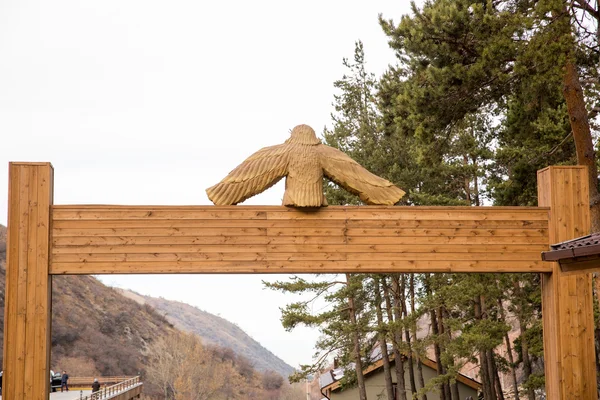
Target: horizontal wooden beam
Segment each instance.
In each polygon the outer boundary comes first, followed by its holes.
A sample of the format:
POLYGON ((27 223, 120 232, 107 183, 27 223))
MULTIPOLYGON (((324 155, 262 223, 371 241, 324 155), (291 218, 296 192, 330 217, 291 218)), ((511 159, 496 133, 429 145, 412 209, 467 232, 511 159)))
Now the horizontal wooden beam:
POLYGON ((52 207, 52 238, 50 274, 224 273, 303 273, 380 272, 550 272, 553 265, 541 262, 540 253, 548 248, 548 209, 535 207, 384 207, 378 206, 330 207, 313 210, 302 210, 277 206, 88 206, 68 205, 52 207))

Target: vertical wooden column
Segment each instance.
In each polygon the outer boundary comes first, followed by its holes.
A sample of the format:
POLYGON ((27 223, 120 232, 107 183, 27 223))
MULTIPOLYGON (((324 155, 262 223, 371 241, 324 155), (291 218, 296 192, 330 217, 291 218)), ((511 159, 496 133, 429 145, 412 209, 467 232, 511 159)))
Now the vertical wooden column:
MULTIPOLYGON (((558 263, 554 263, 553 274, 542 274, 542 296, 546 390, 548 399, 572 399, 593 400, 597 398, 595 361, 592 278, 590 273, 567 276, 562 274, 558 263)), ((549 167, 538 172, 538 201, 540 206, 550 207, 549 235, 550 243, 556 243, 589 234, 590 222, 587 167, 549 167)))
POLYGON ((53 199, 53 169, 50 163, 9 163, 8 231, 4 331, 4 368, 2 392, 3 399, 18 400, 47 400, 49 396, 49 373, 51 317, 51 279, 49 273, 50 216, 53 199))

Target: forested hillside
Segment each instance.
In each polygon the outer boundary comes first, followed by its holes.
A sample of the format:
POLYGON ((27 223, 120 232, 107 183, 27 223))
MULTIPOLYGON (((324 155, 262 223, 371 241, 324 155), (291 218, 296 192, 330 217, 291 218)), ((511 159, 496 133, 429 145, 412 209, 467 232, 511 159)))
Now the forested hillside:
POLYGON ((177 328, 184 331, 194 333, 201 337, 205 343, 223 347, 230 348, 238 356, 247 358, 251 365, 256 369, 260 371, 272 370, 286 377, 293 373, 294 369, 272 353, 234 324, 224 319, 187 304, 180 302, 140 295, 134 292, 126 290, 119 290, 123 295, 136 301, 141 304, 146 304, 152 307, 162 315, 177 328))

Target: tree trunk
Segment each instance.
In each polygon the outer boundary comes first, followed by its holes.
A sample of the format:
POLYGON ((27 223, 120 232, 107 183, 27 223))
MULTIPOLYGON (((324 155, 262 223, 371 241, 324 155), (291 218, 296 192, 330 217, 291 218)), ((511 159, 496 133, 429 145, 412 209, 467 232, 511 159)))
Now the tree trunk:
MULTIPOLYGON (((401 400, 406 400, 406 394, 404 374, 404 363, 401 354, 399 350, 399 346, 402 341, 402 339, 398 329, 393 329, 393 339, 392 344, 395 363, 394 361, 397 383, 397 388, 398 398, 401 400)), ((386 282, 384 281, 383 287, 386 306, 386 311, 390 322, 396 321, 393 314, 390 290, 386 282)))
MULTIPOLYGON (((522 310, 519 307, 516 314, 519 327, 519 331, 521 339, 521 357, 523 361, 523 368, 524 380, 527 381, 532 373, 532 369, 531 362, 529 357, 528 348, 528 344, 526 340, 525 340, 527 329, 526 323, 523 318, 522 310)), ((518 298, 523 298, 521 287, 519 281, 515 280, 513 283, 515 296, 518 298)), ((535 392, 533 388, 528 388, 527 391, 528 400, 536 400, 535 392)))
MULTIPOLYGON (((493 386, 493 389, 495 393, 496 399, 500 400, 504 400, 503 393, 494 357, 494 353, 493 349, 487 349, 488 366, 490 382, 493 386)), ((483 319, 487 319, 487 310, 485 302, 485 298, 482 294, 480 297, 481 314, 483 319)))
MULTIPOLYGON (((446 334, 444 325, 443 320, 444 322, 443 310, 442 306, 437 308, 437 313, 438 335, 441 336, 446 334)), ((452 400, 449 382, 445 381, 443 385, 444 392, 446 399, 452 400)), ((441 364, 441 370, 443 375, 446 375, 447 371, 445 365, 441 364)), ((441 356, 442 346, 438 346, 440 347, 440 354, 441 356)), ((440 360, 441 363, 441 357, 440 360)))
MULTIPOLYGON (((444 373, 442 364, 441 359, 441 349, 439 345, 439 334, 438 323, 435 309, 431 308, 429 311, 430 316, 432 333, 434 337, 434 341, 433 342, 437 373, 440 377, 444 373)), ((424 285, 427 297, 428 296, 429 298, 432 294, 431 288, 429 282, 430 278, 430 274, 425 274, 424 285)), ((439 385, 440 396, 440 400, 452 400, 448 397, 446 397, 445 385, 441 382, 439 385)))
MULTIPOLYGON (((487 400, 496 400, 495 392, 494 390, 493 383, 490 379, 487 351, 484 349, 480 349, 479 353, 480 363, 480 374, 484 399, 487 400)), ((476 295, 474 303, 474 317, 478 320, 482 320, 483 318, 481 306, 481 300, 479 295, 476 295)))
POLYGON ((478 168, 477 157, 473 155, 472 160, 473 158, 473 163, 476 172, 474 178, 474 190, 475 206, 480 206, 480 199, 478 183, 478 173, 477 175, 478 168))
MULTIPOLYGON (((472 204, 471 191, 470 187, 471 177, 467 175, 465 175, 464 180, 464 185, 466 200, 469 205, 471 205, 472 204)), ((463 158, 463 166, 468 167, 469 162, 468 155, 464 153, 463 158)))
MULTIPOLYGON (((523 339, 525 339, 525 335, 527 330, 520 317, 518 318, 521 338, 522 338, 521 345, 523 365, 524 378, 526 382, 532 374, 532 369, 531 362, 529 357, 527 341, 523 339)), ((529 387, 527 391, 528 400, 536 400, 535 392, 533 388, 529 387)))
MULTIPOLYGON (((408 364, 409 378, 412 394, 416 393, 417 391, 415 380, 414 367, 414 362, 412 349, 411 344, 411 337, 410 330, 408 324, 404 324, 405 326, 405 336, 407 345, 408 353, 408 364)), ((401 292, 400 292, 402 311, 406 321, 408 317, 406 302, 406 274, 402 274, 401 292)))
MULTIPOLYGON (((597 374, 600 374, 600 318, 596 323, 594 334, 595 349, 596 357, 595 356, 596 364, 596 368, 597 374)), ((594 301, 598 302, 599 309, 600 307, 600 274, 596 272, 597 273, 593 273, 593 293, 594 301)), ((598 29, 600 30, 600 26, 598 29)))
POLYGON ((387 347, 386 334, 384 330, 384 324, 381 304, 382 304, 381 294, 380 290, 381 290, 379 278, 375 275, 374 279, 375 287, 375 303, 378 328, 380 329, 379 334, 380 349, 382 356, 384 371, 384 375, 387 397, 388 400, 394 400, 393 383, 392 381, 391 370, 387 347))
MULTIPOLYGON (((397 344, 398 354, 395 361, 397 380, 397 391, 399 395, 399 400, 407 400, 405 377, 405 369, 403 355, 400 353, 399 348, 402 341, 402 337, 401 328, 399 327, 394 330, 394 337, 397 344)), ((393 307, 394 319, 398 325, 402 320, 400 298, 400 294, 399 277, 397 273, 392 276, 393 291, 392 289, 394 302, 393 307)))
MULTIPOLYGON (((417 353, 415 353, 417 369, 417 378, 420 386, 419 389, 426 387, 423 375, 423 370, 420 355, 417 353)), ((410 294, 411 314, 415 316, 415 288, 414 273, 410 273, 410 294)), ((412 327, 412 335, 416 342, 417 339, 417 326, 416 320, 412 327)), ((425 393, 420 396, 420 400, 428 400, 425 393)))
MULTIPOLYGON (((520 400, 518 389, 518 382, 516 372, 516 368, 512 351, 511 341, 507 332, 504 336, 505 341, 507 349, 507 354, 510 364, 512 380, 513 380, 514 396, 514 400, 520 400)), ((503 321, 506 322, 506 320, 502 300, 498 298, 498 303, 500 315, 503 321)))
POLYGON ((566 103, 571 127, 576 148, 577 160, 578 165, 584 165, 588 167, 590 204, 592 231, 596 232, 600 230, 600 202, 598 190, 598 170, 596 164, 596 158, 588 117, 587 111, 582 89, 577 70, 571 55, 569 53, 565 67, 565 74, 563 80, 563 93, 566 103))
MULTIPOLYGON (((459 400, 459 394, 458 387, 457 383, 450 383, 449 381, 448 385, 449 391, 449 395, 452 400, 459 400)), ((446 338, 444 339, 448 342, 452 342, 452 332, 449 326, 445 326, 441 321, 440 324, 440 332, 443 332, 446 338)), ((447 310, 445 306, 442 306, 438 309, 440 310, 440 314, 443 319, 439 319, 442 321, 451 317, 447 310)), ((454 366, 454 356, 450 355, 449 365, 454 366)), ((447 373, 447 369, 444 367, 444 373, 447 373)))
MULTIPOLYGON (((352 328, 353 353, 355 364, 355 368, 357 376, 357 382, 360 400, 367 400, 366 390, 363 372, 360 347, 360 341, 356 316, 356 312, 353 294, 350 294, 348 298, 349 314, 352 328)), ((347 285, 350 285, 350 274, 346 274, 346 279, 347 285)))
POLYGON ((460 400, 460 396, 457 382, 455 382, 450 384, 450 388, 452 399, 453 400, 460 400))
MULTIPOLYGON (((438 327, 438 323, 435 309, 431 309, 430 313, 432 332, 436 339, 434 341, 434 352, 436 360, 436 367, 438 375, 443 375, 443 369, 441 359, 441 350, 438 341, 439 332, 438 327)), ((440 396, 440 400, 452 400, 446 397, 445 385, 442 383, 439 384, 440 396)))
POLYGON ((499 400, 504 400, 504 396, 498 371, 494 357, 494 353, 493 349, 489 350, 489 351, 491 359, 492 370, 494 382, 494 386, 496 391, 496 395, 498 399, 499 400))
POLYGON ((593 233, 600 230, 600 197, 598 191, 598 169, 596 163, 596 156, 583 92, 575 61, 575 51, 576 45, 571 22, 571 15, 568 8, 562 3, 559 9, 553 10, 553 15, 557 20, 559 39, 568 44, 564 50, 565 61, 562 92, 566 103, 571 128, 576 149, 577 163, 588 167, 591 228, 593 233))

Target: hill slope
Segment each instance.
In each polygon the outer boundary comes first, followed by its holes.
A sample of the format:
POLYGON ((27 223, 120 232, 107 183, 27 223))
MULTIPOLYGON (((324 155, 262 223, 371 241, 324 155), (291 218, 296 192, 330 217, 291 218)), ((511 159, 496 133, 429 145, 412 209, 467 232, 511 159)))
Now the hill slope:
MULTIPOLYGON (((51 369, 56 370, 69 370, 74 375, 134 375, 143 370, 145 362, 145 351, 150 343, 156 338, 171 335, 175 330, 165 319, 150 306, 144 306, 132 300, 125 298, 115 290, 104 285, 92 276, 53 276, 52 281, 52 338, 51 369)), ((3 321, 6 265, 6 228, 0 225, 0 317, 3 321)), ((0 342, 3 338, 3 324, 0 324, 0 342)), ((0 352, 0 366, 3 360, 0 352)))
POLYGON ((292 373, 294 369, 272 353, 234 324, 224 319, 187 304, 180 302, 140 295, 134 292, 121 289, 121 293, 141 304, 150 305, 155 309, 177 328, 186 331, 195 333, 201 337, 205 342, 232 349, 237 355, 246 357, 256 369, 261 371, 272 370, 286 377, 292 373))
MULTIPOLYGON (((52 343, 51 366, 52 370, 68 370, 73 375, 134 375, 143 370, 147 362, 146 350, 153 341, 162 337, 169 337, 179 329, 196 333, 203 338, 205 342, 232 349, 236 356, 244 356, 260 371, 273 370, 286 377, 294 370, 233 324, 221 318, 202 311, 187 304, 141 296, 108 287, 92 276, 53 276, 52 281, 52 343), (166 320, 165 313, 173 322, 166 320)), ((6 227, 0 225, 0 346, 3 341, 3 329, 6 262, 6 227)), ((0 350, 0 367, 3 361, 0 350)))

